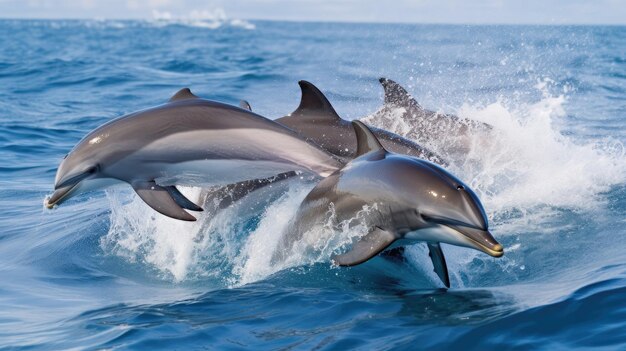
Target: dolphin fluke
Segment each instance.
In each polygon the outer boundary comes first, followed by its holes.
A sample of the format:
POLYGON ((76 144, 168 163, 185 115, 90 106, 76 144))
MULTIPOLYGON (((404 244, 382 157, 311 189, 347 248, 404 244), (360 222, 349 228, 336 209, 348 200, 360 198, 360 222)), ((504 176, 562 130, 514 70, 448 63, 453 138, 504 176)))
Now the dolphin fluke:
MULTIPOLYGON (((159 213, 177 219, 187 221, 195 221, 196 218, 184 210, 177 202, 171 194, 170 190, 164 187, 158 185, 153 181, 138 181, 132 183, 132 187, 143 201, 159 213)), ((185 199, 190 202, 186 197, 185 199)))
POLYGON ((439 243, 428 243, 429 255, 432 261, 434 268, 435 272, 447 288, 450 288, 450 283, 447 266, 443 252, 439 243))
POLYGON ((352 249, 344 254, 336 255, 332 258, 333 263, 340 266, 352 266, 360 264, 367 261, 381 252, 391 245, 397 238, 393 233, 377 227, 353 245, 352 249))
POLYGON ((406 107, 412 107, 422 109, 422 108, 419 104, 401 85, 394 81, 385 77, 381 77, 378 81, 382 84, 384 91, 384 105, 390 105, 406 107))

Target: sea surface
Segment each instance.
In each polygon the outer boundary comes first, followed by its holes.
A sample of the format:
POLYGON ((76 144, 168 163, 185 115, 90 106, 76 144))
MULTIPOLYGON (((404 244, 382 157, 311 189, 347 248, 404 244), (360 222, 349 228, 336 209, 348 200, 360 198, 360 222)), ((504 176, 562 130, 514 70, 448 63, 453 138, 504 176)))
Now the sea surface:
MULTIPOLYGON (((468 349, 626 349, 626 26, 485 26, 303 23, 222 20, 86 21, 0 20, 0 348, 21 350, 214 349, 347 350, 468 349), (445 291, 433 272, 424 244, 409 246, 404 263, 379 257, 354 268, 332 268, 326 255, 293 257, 289 266, 273 266, 266 256, 314 182, 296 179, 270 192, 262 192, 190 224, 156 215, 124 185, 79 196, 53 210, 44 209, 43 199, 52 192, 56 169, 65 154, 90 130, 123 114, 163 103, 180 88, 189 87, 199 96, 234 104, 245 98, 256 112, 273 119, 292 112, 299 102, 298 80, 305 79, 319 86, 345 119, 363 118, 378 110, 384 101, 378 77, 388 77, 404 85, 423 107, 490 123, 500 135, 485 148, 481 142, 464 157, 448 157, 449 169, 477 191, 487 211, 494 236, 505 246, 506 255, 498 260, 473 250, 444 245, 453 286, 445 291)), ((402 134, 411 121, 389 121, 388 128, 402 134)))

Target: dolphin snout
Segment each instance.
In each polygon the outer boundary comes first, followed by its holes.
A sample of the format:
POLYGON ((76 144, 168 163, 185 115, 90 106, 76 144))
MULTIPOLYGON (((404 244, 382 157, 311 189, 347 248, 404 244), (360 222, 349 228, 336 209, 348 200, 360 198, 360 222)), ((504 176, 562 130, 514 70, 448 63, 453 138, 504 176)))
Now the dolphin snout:
POLYGON ((68 186, 59 187, 55 190, 53 194, 44 201, 45 208, 52 209, 56 205, 60 204, 78 185, 78 183, 67 185, 68 186))
POLYGON ((451 225, 447 225, 462 234, 465 238, 470 246, 493 257, 501 257, 504 253, 504 248, 492 235, 488 230, 483 230, 465 226, 451 225))

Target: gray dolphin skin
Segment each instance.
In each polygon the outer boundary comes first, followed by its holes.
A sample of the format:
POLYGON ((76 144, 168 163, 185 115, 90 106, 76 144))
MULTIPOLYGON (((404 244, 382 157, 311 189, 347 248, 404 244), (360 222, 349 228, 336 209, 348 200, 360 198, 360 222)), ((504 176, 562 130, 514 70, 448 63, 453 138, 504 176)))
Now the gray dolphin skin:
POLYGON ((457 178, 433 163, 417 158, 387 151, 372 132, 361 122, 353 121, 357 143, 356 158, 328 177, 321 180, 304 199, 273 255, 273 260, 281 260, 288 256, 295 243, 302 239, 305 233, 320 227, 321 223, 327 225, 331 206, 334 214, 332 220, 333 226, 349 220, 351 224, 361 224, 369 228, 369 232, 353 245, 349 251, 333 257, 334 263, 341 266, 351 266, 363 263, 391 246, 413 241, 427 241, 435 271, 446 287, 450 286, 445 259, 439 243, 444 243, 476 249, 494 257, 503 256, 503 248, 488 231, 488 221, 484 210, 476 194, 457 178), (366 215, 358 217, 365 208, 369 208, 366 215))
MULTIPOLYGON (((300 104, 296 110, 287 116, 274 120, 296 131, 307 139, 312 141, 331 153, 338 156, 347 161, 354 157, 356 150, 356 139, 354 129, 350 123, 339 116, 329 101, 319 89, 307 81, 298 81, 302 94, 300 104)), ((445 163, 442 159, 424 147, 410 140, 385 130, 372 127, 372 131, 381 142, 385 148, 393 152, 427 159, 441 164, 445 163)))
POLYGON ((186 88, 173 95, 168 103, 124 116, 98 127, 79 142, 59 165, 55 181, 55 191, 45 202, 46 207, 51 208, 78 193, 114 182, 124 182, 130 184, 145 203, 164 215, 181 220, 192 221, 196 218, 184 209, 196 211, 203 210, 186 198, 176 189, 175 185, 202 185, 207 181, 213 184, 225 184, 273 176, 282 172, 299 171, 310 172, 325 177, 343 166, 343 162, 316 145, 304 140, 294 131, 245 109, 199 98, 186 88))
POLYGON ((475 142, 481 142, 490 138, 493 130, 491 126, 484 123, 450 114, 441 113, 425 109, 400 85, 391 79, 379 78, 384 90, 384 105, 372 115, 359 119, 368 124, 382 128, 393 129, 393 125, 398 125, 398 121, 402 121, 403 135, 413 140, 417 140, 425 146, 445 157, 460 158, 467 154, 475 142))

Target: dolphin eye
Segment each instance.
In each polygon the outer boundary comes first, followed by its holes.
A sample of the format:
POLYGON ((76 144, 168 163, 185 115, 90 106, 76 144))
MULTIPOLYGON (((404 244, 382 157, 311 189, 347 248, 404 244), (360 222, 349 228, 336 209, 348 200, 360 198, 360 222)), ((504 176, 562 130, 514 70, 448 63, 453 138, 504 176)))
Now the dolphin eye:
POLYGON ((458 185, 457 188, 457 190, 464 190, 465 189, 463 185, 458 185))

